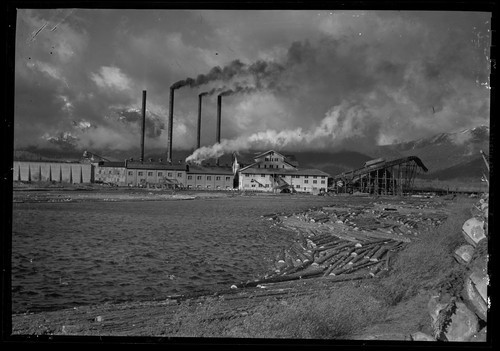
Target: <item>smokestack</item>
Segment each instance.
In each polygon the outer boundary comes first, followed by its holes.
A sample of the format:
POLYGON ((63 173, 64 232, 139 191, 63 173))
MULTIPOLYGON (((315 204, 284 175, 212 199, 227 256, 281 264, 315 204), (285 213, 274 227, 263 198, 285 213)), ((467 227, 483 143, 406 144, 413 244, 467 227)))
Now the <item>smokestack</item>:
MULTIPOLYGON (((216 135, 217 143, 220 143, 221 139, 221 112, 222 96, 220 95, 218 95, 217 100, 217 130, 216 135)), ((216 165, 219 166, 219 160, 217 157, 216 161, 216 165)))
POLYGON ((145 129, 146 109, 146 90, 143 90, 142 109, 142 125, 141 144, 141 155, 140 159, 141 163, 143 162, 144 158, 144 151, 145 133, 145 129))
POLYGON ((199 94, 198 114, 198 118, 197 137, 197 149, 199 149, 201 144, 201 118, 202 102, 202 98, 204 94, 202 93, 203 94, 199 94))
POLYGON ((174 91, 175 89, 171 87, 170 90, 169 114, 168 129, 168 143, 167 158, 167 162, 170 163, 172 162, 172 145, 173 125, 173 119, 174 99, 174 91))

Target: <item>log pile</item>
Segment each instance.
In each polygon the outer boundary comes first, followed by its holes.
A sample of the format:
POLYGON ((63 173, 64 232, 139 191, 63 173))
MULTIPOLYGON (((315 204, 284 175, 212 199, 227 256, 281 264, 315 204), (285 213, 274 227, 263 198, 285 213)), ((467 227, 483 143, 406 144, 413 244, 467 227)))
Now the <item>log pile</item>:
POLYGON ((262 217, 285 229, 296 232, 296 241, 287 248, 283 248, 275 258, 273 270, 260 279, 239 284, 234 287, 253 287, 265 284, 312 278, 323 278, 332 282, 376 277, 389 269, 391 258, 419 235, 417 231, 439 225, 447 218, 447 214, 438 208, 439 204, 418 200, 418 202, 407 201, 396 204, 380 204, 375 202, 347 207, 336 205, 313 208, 301 213, 288 215, 272 213, 262 217))
POLYGON ((236 287, 254 287, 264 284, 311 278, 324 278, 330 281, 339 281, 352 280, 376 277, 389 269, 390 258, 398 251, 404 248, 407 243, 390 239, 366 240, 352 241, 338 238, 336 235, 316 233, 308 236, 300 236, 300 240, 296 242, 287 249, 282 250, 276 258, 274 271, 262 279, 255 280, 240 284, 236 287))

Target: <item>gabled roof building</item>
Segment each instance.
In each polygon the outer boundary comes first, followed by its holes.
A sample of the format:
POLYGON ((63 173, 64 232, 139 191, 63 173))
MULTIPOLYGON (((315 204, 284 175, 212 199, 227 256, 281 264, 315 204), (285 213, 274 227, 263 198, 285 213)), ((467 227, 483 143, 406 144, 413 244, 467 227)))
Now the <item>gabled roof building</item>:
POLYGON ((315 169, 300 169, 297 162, 293 156, 282 154, 273 150, 269 150, 254 157, 254 162, 238 170, 238 186, 239 190, 247 190, 269 192, 303 192, 307 193, 314 192, 326 191, 328 183, 328 174, 322 171, 315 169))

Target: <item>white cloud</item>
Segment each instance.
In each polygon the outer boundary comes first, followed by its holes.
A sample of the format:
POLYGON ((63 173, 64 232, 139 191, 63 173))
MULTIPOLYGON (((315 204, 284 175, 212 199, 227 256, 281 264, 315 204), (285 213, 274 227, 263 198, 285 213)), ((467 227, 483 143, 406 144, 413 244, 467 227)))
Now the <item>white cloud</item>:
POLYGON ((97 86, 103 89, 111 89, 119 91, 126 91, 131 89, 131 79, 118 68, 110 66, 105 66, 100 68, 100 74, 92 73, 90 78, 95 82, 97 86))

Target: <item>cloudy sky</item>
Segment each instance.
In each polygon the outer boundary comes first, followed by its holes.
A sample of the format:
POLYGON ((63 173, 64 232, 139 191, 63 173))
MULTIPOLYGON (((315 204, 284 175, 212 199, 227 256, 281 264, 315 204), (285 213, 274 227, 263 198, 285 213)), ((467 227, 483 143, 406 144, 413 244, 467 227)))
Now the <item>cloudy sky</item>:
POLYGON ((16 149, 30 146, 97 151, 106 150, 137 150, 140 145, 142 91, 147 90, 146 149, 167 148, 169 89, 176 82, 173 136, 173 150, 195 150, 199 93, 212 92, 203 98, 201 152, 210 153, 217 148, 224 152, 248 149, 312 150, 365 149, 377 145, 405 141, 481 125, 489 125, 489 79, 490 13, 471 12, 359 11, 251 10, 110 10, 88 9, 18 10, 16 35, 14 140, 16 149), (215 148, 217 95, 222 92, 233 92, 222 98, 222 143, 215 148))

